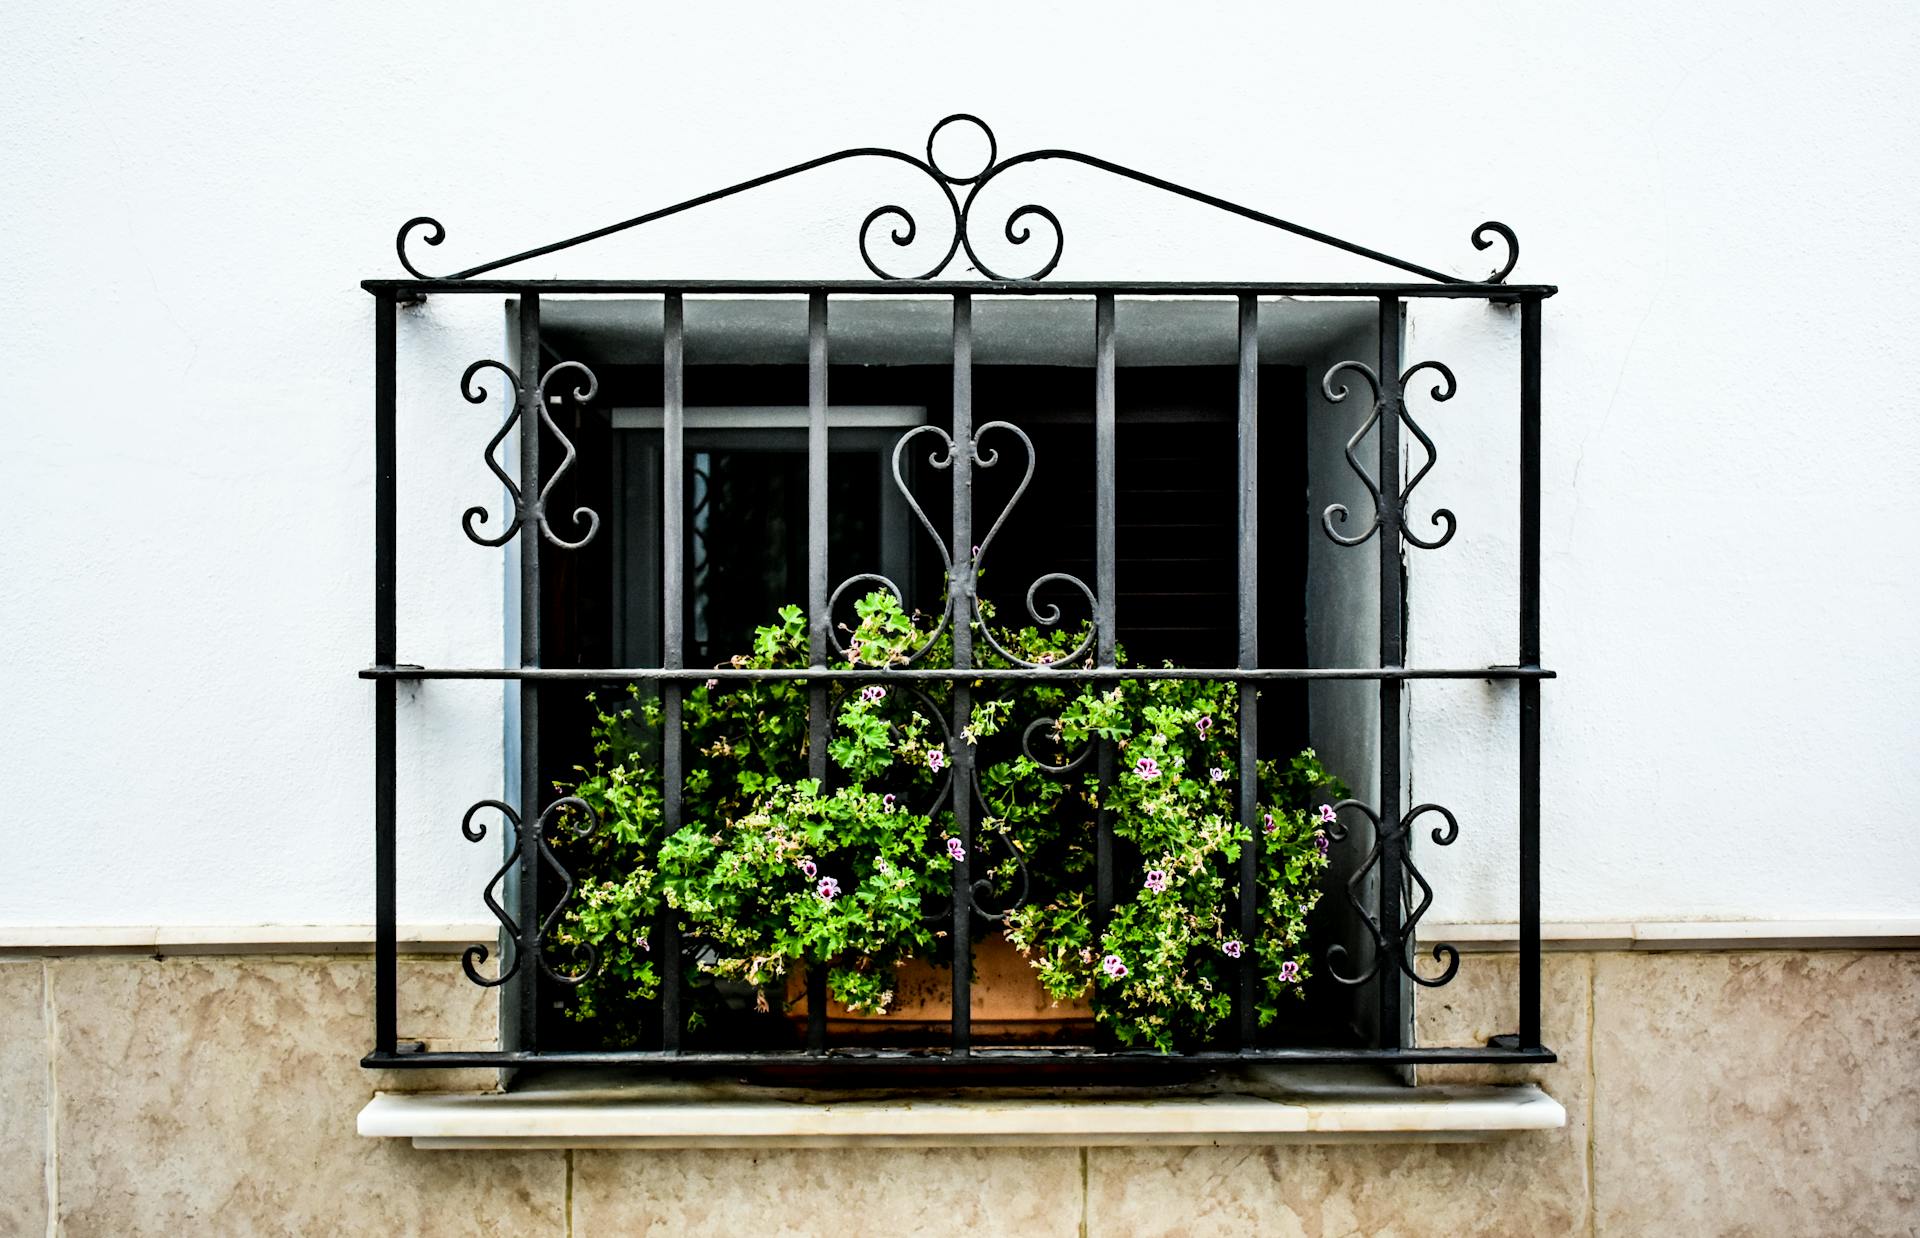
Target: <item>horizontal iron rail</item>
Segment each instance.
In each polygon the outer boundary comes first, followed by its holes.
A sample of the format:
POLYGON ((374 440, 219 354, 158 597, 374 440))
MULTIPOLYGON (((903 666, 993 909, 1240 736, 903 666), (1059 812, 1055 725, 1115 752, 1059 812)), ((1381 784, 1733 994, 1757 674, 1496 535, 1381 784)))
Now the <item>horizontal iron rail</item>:
POLYGON ((1507 303, 1536 302, 1557 294, 1555 285, 1495 285, 1475 283, 1287 282, 1236 283, 1217 281, 1107 281, 873 280, 777 280, 469 279, 385 279, 362 280, 361 288, 375 295, 405 298, 444 293, 664 295, 668 293, 744 295, 811 295, 815 294, 944 297, 956 296, 1209 296, 1465 298, 1507 303))
POLYGON ((839 1048, 817 1053, 801 1050, 758 1052, 673 1052, 656 1050, 527 1052, 521 1051, 432 1051, 367 1054, 361 1065, 370 1068, 490 1069, 533 1065, 601 1068, 663 1066, 733 1070, 748 1066, 845 1069, 889 1067, 955 1070, 1047 1065, 1156 1072, 1181 1068, 1287 1064, 1535 1064, 1556 1062, 1555 1051, 1543 1047, 1464 1046, 1365 1049, 1275 1048, 1169 1054, 976 1047, 961 1055, 945 1049, 911 1050, 839 1048))
POLYGON ((480 667, 452 668, 393 665, 364 667, 358 677, 369 680, 559 680, 582 682, 647 681, 841 681, 864 682, 915 681, 1037 681, 1216 680, 1220 681, 1319 680, 1401 681, 1410 680, 1543 680, 1557 678, 1557 672, 1539 667, 1504 666, 1455 668, 1187 668, 1183 667, 969 668, 834 668, 802 667, 769 669, 633 667, 621 668, 480 667))

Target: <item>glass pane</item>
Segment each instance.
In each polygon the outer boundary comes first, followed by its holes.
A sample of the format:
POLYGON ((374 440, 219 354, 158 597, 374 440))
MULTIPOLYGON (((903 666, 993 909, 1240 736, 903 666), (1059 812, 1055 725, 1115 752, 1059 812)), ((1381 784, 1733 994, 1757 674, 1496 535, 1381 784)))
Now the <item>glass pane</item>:
MULTIPOLYGON (((807 605, 807 457, 801 452, 725 446, 688 451, 687 471, 687 663, 696 666, 713 665, 751 646, 753 628, 771 621, 781 605, 807 605)), ((834 451, 829 458, 829 581, 836 582, 855 572, 880 570, 880 455, 870 451, 834 451)))

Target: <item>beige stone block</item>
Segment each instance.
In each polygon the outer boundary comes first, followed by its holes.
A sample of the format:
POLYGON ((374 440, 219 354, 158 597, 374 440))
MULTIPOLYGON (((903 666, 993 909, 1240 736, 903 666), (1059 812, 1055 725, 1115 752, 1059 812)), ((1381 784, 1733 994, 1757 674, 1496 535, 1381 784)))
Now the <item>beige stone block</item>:
MULTIPOLYGON (((1472 1144, 1278 1145, 1263 1147, 1089 1149, 1088 1235, 1298 1235, 1314 1238, 1354 1235, 1434 1236, 1580 1234, 1587 1226, 1590 1199, 1587 1172, 1587 1050, 1590 959, 1580 954, 1543 958, 1543 1038, 1561 1057, 1548 1066, 1422 1068, 1421 1082, 1537 1082, 1568 1109, 1568 1127, 1472 1144)), ((1470 1045, 1515 1029, 1516 958, 1479 955, 1466 957, 1452 984, 1416 995, 1420 1043, 1470 1045)))
POLYGON ((1595 1066, 1599 1083, 1595 1114, 1595 1188, 1600 1233, 1765 1235, 1914 1234, 1920 1223, 1920 952, 1837 952, 1600 955, 1595 980, 1595 1066))
POLYGON ((0 963, 0 1234, 36 1234, 45 1233, 47 1190, 46 1177, 48 1042, 45 1019, 42 963, 35 961, 0 963))
MULTIPOLYGON (((51 961, 47 971, 55 1017, 56 1113, 60 1219, 67 1234, 461 1234, 563 1232, 566 1160, 559 1151, 444 1155, 356 1135, 355 1116, 377 1087, 473 1085, 474 1075, 372 1074, 358 1065, 371 1036, 372 966, 366 958, 192 957, 167 959, 81 958, 51 961)), ((404 965, 402 1033, 438 1040, 485 1035, 490 1008, 444 959, 404 965)))
POLYGON ((1082 1155, 1078 1149, 1029 1148, 841 1149, 760 1151, 582 1151, 575 1154, 573 1233, 578 1238, 650 1235, 662 1236, 741 1235, 769 1238, 809 1235, 856 1238, 902 1235, 1019 1235, 1024 1238, 1079 1234, 1083 1200, 1082 1155))

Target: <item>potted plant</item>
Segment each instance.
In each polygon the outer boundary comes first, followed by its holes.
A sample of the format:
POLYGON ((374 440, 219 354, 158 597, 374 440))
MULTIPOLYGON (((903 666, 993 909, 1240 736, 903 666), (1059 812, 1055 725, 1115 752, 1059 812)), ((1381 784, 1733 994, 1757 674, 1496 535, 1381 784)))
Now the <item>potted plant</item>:
MULTIPOLYGON (((1257 968, 1260 1023, 1272 1024, 1309 974, 1302 934, 1326 860, 1330 807, 1345 792, 1308 750, 1286 762, 1260 762, 1260 934, 1246 942, 1225 918, 1241 848, 1250 840, 1236 813, 1236 689, 1227 683, 1177 678, 1088 683, 1062 678, 973 687, 966 725, 952 731, 951 684, 914 681, 849 682, 831 687, 830 780, 807 779, 808 686, 788 680, 712 680, 685 692, 683 827, 666 834, 658 755, 659 706, 640 687, 598 713, 593 762, 567 791, 596 808, 603 824, 571 854, 579 881, 560 938, 596 947, 602 967, 579 991, 574 1016, 601 1019, 615 1039, 639 1039, 637 1007, 658 990, 650 939, 664 907, 683 923, 695 1022, 729 1002, 803 1018, 806 972, 824 970, 835 1038, 938 1037, 948 1022, 952 865, 967 857, 985 933, 976 946, 973 1027, 978 1040, 1089 1040, 1096 1026, 1119 1045, 1168 1051, 1205 1042, 1230 1014, 1233 978, 1248 959, 1257 968), (1103 795, 1116 841, 1116 907, 1101 933, 1092 914, 1094 819, 1103 795), (1117 774, 1104 790, 1089 754, 1097 743, 1112 743, 1117 774), (971 839, 955 834, 952 796, 975 796, 971 839), (974 786, 955 785, 953 753, 970 746, 978 773, 974 786)), ((951 635, 881 591, 859 600, 841 667, 951 666, 951 635)), ((1083 634, 1028 628, 986 648, 983 665, 1078 662, 1089 643, 1083 634)), ((731 664, 742 669, 805 667, 806 618, 789 606, 731 664)))

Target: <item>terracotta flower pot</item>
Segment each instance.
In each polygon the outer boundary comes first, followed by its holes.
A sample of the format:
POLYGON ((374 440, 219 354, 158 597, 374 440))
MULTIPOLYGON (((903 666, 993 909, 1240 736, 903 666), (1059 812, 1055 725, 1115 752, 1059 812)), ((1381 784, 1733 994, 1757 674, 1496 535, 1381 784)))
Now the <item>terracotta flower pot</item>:
MULTIPOLYGON (((973 1043, 1087 1044, 1093 1041, 1095 1019, 1085 999, 1056 1003, 1043 988, 1030 962, 996 932, 976 944, 971 1000, 971 1030, 973 1043)), ((899 966, 895 1000, 886 1015, 857 1015, 835 1000, 828 1005, 827 1033, 831 1042, 865 1044, 942 1043, 950 1033, 952 972, 917 958, 899 966)), ((804 973, 790 974, 786 990, 786 1016, 802 1029, 809 1017, 804 973)))

